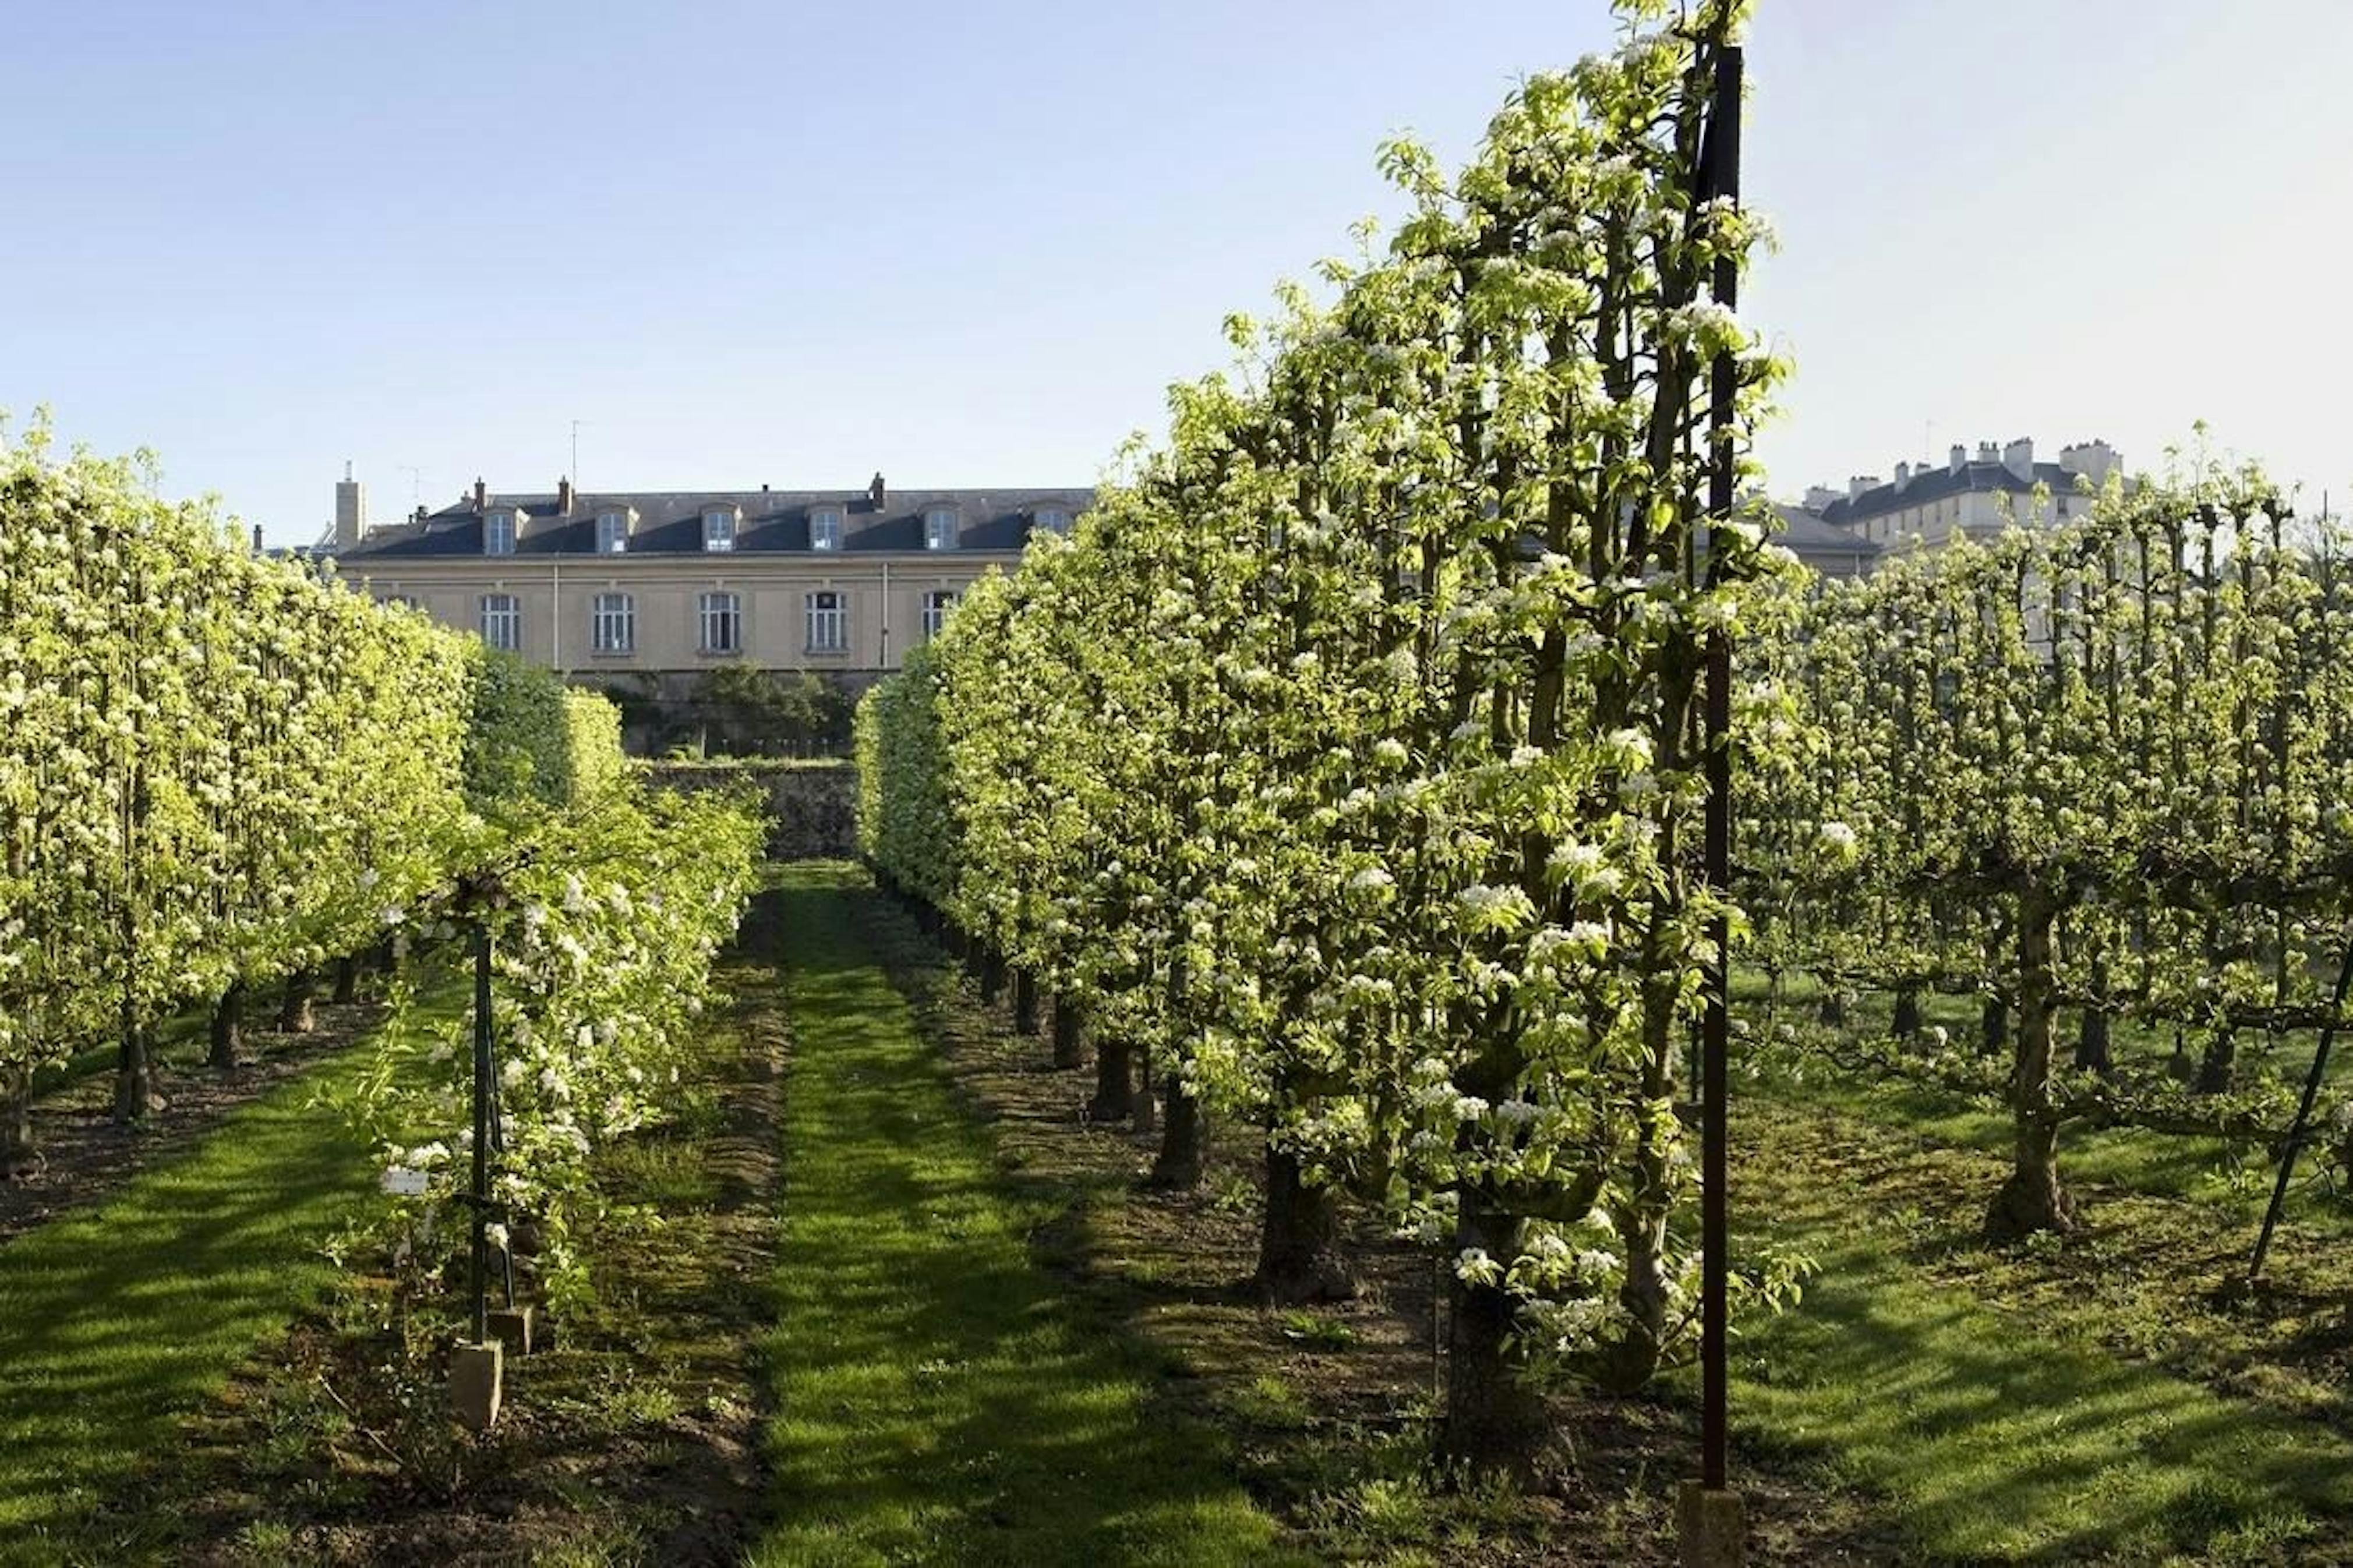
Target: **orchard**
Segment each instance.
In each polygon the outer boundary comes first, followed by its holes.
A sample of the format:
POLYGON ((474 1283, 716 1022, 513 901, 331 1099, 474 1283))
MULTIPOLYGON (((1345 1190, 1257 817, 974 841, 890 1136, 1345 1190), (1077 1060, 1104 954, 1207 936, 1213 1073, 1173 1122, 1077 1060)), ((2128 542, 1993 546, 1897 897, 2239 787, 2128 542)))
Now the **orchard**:
POLYGON ((627 758, 613 703, 291 554, 259 552, 210 504, 165 501, 149 465, 59 450, 45 418, 0 441, 0 1562, 1003 1563, 2339 1562, 2353 1558, 2351 1099, 2333 1055, 2353 976, 2353 552, 2294 491, 2199 443, 1984 537, 1892 544, 1862 577, 1817 578, 1781 546, 1755 447, 1789 372, 1736 300, 1772 233, 1740 196, 1745 4, 1623 0, 1613 48, 1516 85, 1459 166, 1403 138, 1378 151, 1399 215, 1225 330, 1229 368, 1170 388, 1166 434, 1133 440, 1070 531, 1044 529, 862 694, 850 763, 627 758), (811 771, 856 823, 832 859, 771 860, 772 828, 757 768, 811 771))

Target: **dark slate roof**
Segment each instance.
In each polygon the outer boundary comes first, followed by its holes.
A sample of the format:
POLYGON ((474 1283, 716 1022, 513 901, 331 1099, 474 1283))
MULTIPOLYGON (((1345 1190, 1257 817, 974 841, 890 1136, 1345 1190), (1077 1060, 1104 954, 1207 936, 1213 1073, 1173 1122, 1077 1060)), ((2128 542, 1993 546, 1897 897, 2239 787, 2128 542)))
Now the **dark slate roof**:
MULTIPOLYGON (((638 514, 628 554, 702 554, 702 517, 705 507, 732 504, 741 509, 733 552, 809 552, 809 512, 821 506, 838 507, 843 514, 842 552, 923 552, 925 511, 945 504, 958 510, 958 552, 1016 552, 1027 542, 1035 510, 1054 507, 1075 516, 1092 506, 1093 489, 986 490, 965 489, 889 492, 878 510, 867 490, 633 492, 578 495, 569 519, 559 516, 556 494, 491 494, 484 510, 513 507, 523 512, 515 554, 596 554, 596 519, 602 510, 634 509, 638 514)), ((481 555, 484 520, 469 497, 417 523, 375 529, 347 558, 481 555)))
POLYGON ((1891 480, 1853 498, 1842 497, 1824 506, 1820 516, 1828 522, 1851 525, 1873 517, 1966 493, 1979 492, 2029 493, 2037 483, 2048 485, 2054 496, 2074 494, 2077 474, 2057 463, 2038 462, 2033 465, 2033 479, 2025 480, 1999 460, 1969 460, 1957 472, 1948 466, 1918 470, 1900 490, 1891 480))
POLYGON ((1880 552, 1881 546, 1845 528, 1825 522, 1821 517, 1797 506, 1774 501, 1773 507, 1780 521, 1780 530, 1772 541, 1788 548, 1802 559, 1811 555, 1834 555, 1869 559, 1880 552))

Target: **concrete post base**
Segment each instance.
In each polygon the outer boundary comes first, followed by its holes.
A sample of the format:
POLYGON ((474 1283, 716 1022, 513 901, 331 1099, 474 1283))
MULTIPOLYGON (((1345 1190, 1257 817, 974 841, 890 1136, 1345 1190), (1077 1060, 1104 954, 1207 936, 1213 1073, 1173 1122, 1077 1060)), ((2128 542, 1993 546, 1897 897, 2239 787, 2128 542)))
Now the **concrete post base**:
POLYGON ((461 1343, 453 1347, 450 1366, 450 1395, 453 1413, 464 1426, 477 1432, 487 1430, 497 1419, 501 1402, 503 1347, 496 1339, 480 1344, 461 1343))
POLYGON ((500 1342, 508 1356, 525 1357, 533 1353, 534 1309, 530 1304, 519 1304, 510 1309, 490 1310, 487 1315, 487 1329, 491 1338, 500 1342))
POLYGON ((1745 1561, 1746 1530, 1744 1503, 1739 1494, 1730 1489, 1710 1490, 1695 1480, 1682 1483, 1677 1500, 1677 1529, 1680 1560, 1685 1568, 1739 1568, 1745 1561))

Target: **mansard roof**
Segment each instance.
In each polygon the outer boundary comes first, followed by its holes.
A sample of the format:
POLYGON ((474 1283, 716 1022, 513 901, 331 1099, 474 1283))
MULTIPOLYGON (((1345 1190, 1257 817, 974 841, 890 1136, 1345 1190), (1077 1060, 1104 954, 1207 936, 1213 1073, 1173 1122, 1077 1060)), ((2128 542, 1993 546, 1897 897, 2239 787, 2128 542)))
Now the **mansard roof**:
POLYGON ((581 493, 565 517, 557 493, 490 493, 478 511, 470 496, 417 521, 372 530, 346 558, 464 556, 483 554, 485 513, 511 508, 519 513, 515 555, 596 554, 596 518, 600 512, 635 510, 628 554, 703 554, 702 516, 711 507, 734 506, 740 516, 733 549, 739 553, 810 551, 810 512, 823 508, 842 513, 840 552, 924 552, 923 516, 943 506, 956 510, 958 552, 1018 552, 1026 542, 1036 512, 1046 508, 1076 516, 1094 502, 1092 489, 1054 488, 1032 490, 964 489, 888 491, 879 506, 869 490, 728 490, 581 493))

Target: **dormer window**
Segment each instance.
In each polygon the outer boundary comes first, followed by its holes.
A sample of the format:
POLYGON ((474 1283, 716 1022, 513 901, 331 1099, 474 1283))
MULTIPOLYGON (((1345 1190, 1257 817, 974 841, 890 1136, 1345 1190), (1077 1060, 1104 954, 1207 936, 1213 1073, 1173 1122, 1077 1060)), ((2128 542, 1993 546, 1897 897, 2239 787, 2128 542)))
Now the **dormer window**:
POLYGON ((934 508, 926 510, 924 517, 924 545, 927 550, 941 551, 955 549, 957 541, 957 515, 953 508, 934 508))
POLYGON ((1033 514, 1034 530, 1051 532, 1060 535, 1067 535, 1071 527, 1071 513, 1060 508, 1039 507, 1033 514))
POLYGON ((703 549, 710 552, 732 552, 735 546, 737 515, 733 508, 713 508, 703 512, 703 549))
POLYGON ((812 550, 828 551, 840 550, 842 544, 843 515, 840 510, 833 508, 818 508, 809 513, 810 543, 812 550))
POLYGON ((517 525, 516 512, 509 509, 491 510, 485 514, 484 535, 484 553, 488 555, 512 555, 515 550, 517 525))
POLYGON ((609 510, 598 513, 596 523, 596 549, 599 553, 626 553, 630 532, 629 514, 624 511, 609 510))

